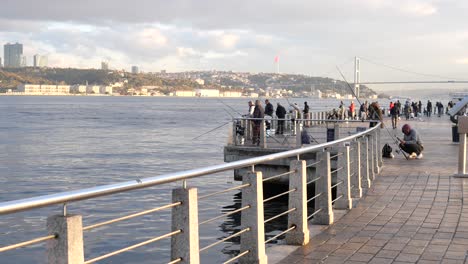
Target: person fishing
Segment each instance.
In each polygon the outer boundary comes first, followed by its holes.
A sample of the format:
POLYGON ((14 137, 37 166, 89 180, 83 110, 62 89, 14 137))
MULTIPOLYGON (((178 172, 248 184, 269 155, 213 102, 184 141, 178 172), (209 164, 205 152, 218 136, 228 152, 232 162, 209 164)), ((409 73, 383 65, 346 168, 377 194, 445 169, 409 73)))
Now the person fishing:
POLYGON ((284 119, 286 115, 286 110, 278 101, 276 111, 276 115, 278 119, 278 126, 276 132, 275 130, 275 134, 281 134, 281 136, 284 132, 285 121, 284 119))
POLYGON ((264 109, 261 104, 260 100, 256 100, 255 102, 255 106, 252 117, 256 119, 252 121, 253 125, 253 132, 252 143, 258 145, 260 144, 260 132, 261 124, 264 120, 259 120, 264 118, 264 109))
POLYGON ((423 156, 422 152, 424 149, 422 142, 419 135, 415 129, 411 128, 409 124, 405 124, 402 128, 402 133, 404 134, 404 138, 402 139, 398 138, 398 139, 400 143, 399 145, 401 149, 405 152, 409 154, 409 159, 415 159, 413 158, 419 159, 423 158, 423 156))

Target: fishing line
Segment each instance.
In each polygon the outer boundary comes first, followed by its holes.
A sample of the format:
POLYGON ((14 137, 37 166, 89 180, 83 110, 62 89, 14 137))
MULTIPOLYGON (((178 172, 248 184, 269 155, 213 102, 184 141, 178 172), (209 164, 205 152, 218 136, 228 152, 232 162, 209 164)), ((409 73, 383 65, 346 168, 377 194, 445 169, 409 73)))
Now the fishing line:
POLYGON ((218 129, 230 123, 232 121, 229 121, 225 123, 206 132, 192 139, 193 140, 200 138, 200 137, 205 135, 218 129))
MULTIPOLYGON (((405 153, 401 147, 399 143, 398 137, 395 136, 397 135, 392 135, 389 130, 382 118, 381 122, 383 127, 384 127, 390 137, 392 141, 400 150, 401 154, 407 159, 408 159, 408 157, 405 153)), ((356 99, 360 105, 362 105, 354 91, 339 68, 337 65, 336 67, 342 77, 346 83, 352 94, 356 99)))

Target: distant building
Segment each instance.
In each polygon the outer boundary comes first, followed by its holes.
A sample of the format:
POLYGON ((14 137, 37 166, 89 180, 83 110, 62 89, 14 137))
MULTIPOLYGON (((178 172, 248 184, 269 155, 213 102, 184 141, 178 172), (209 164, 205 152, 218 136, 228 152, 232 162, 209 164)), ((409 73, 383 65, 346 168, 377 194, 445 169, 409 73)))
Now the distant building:
POLYGON ((161 74, 166 74, 166 70, 161 70, 161 74))
POLYGON ((227 97, 240 97, 242 96, 242 92, 238 91, 233 91, 228 90, 224 91, 224 92, 220 94, 220 96, 227 97))
POLYGON ((220 95, 220 93, 218 89, 196 89, 196 94, 194 95, 201 97, 219 97, 220 95))
POLYGON ((91 94, 99 94, 100 92, 100 86, 96 85, 88 85, 86 88, 86 93, 91 94))
POLYGON ((100 94, 112 94, 113 90, 114 89, 110 86, 100 86, 99 91, 100 94))
POLYGON ((2 58, 0 56, 0 68, 3 67, 2 62, 2 58))
POLYGON ((200 85, 204 85, 205 83, 206 82, 202 79, 197 78, 196 80, 195 78, 195 82, 196 82, 200 85))
POLYGON ((17 91, 25 94, 40 95, 58 95, 69 94, 70 92, 70 88, 72 88, 68 85, 46 85, 26 84, 22 84, 18 86, 17 91))
POLYGON ((48 65, 48 57, 45 55, 41 55, 37 54, 33 56, 33 66, 36 67, 47 67, 48 65))
POLYGON ((26 56, 22 56, 21 59, 20 67, 27 67, 27 57, 26 56))
POLYGON ((109 66, 108 62, 101 62, 101 69, 104 70, 109 70, 109 66))
POLYGON ((139 69, 138 66, 132 66, 131 69, 132 74, 138 74, 139 73, 139 69))
POLYGON ((21 67, 22 60, 23 56, 23 45, 19 43, 13 44, 8 43, 4 45, 4 63, 5 67, 21 67))
POLYGON ((72 87, 71 85, 70 92, 73 93, 86 93, 86 90, 87 86, 85 85, 73 85, 72 87))

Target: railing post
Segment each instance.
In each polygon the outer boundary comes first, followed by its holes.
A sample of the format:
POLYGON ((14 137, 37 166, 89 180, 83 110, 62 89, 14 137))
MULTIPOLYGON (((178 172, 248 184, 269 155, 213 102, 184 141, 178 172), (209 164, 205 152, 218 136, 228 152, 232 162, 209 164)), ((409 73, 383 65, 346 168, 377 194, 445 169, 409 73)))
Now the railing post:
POLYGON ((296 120, 295 123, 295 133, 296 143, 296 147, 301 147, 302 145, 302 131, 303 129, 302 122, 300 122, 296 120))
POLYGON ((381 149, 382 151, 381 136, 381 129, 378 129, 377 132, 377 137, 378 153, 379 167, 382 167, 383 165, 383 159, 381 149))
POLYGON ((295 229, 286 234, 286 243, 290 245, 306 245, 309 241, 309 233, 307 217, 307 177, 306 160, 294 160, 290 162, 290 171, 296 171, 296 173, 289 176, 289 190, 297 189, 295 191, 289 194, 289 209, 296 208, 296 210, 288 214, 288 228, 295 226, 295 229))
POLYGON ((245 140, 246 142, 250 140, 252 140, 252 121, 248 119, 244 119, 243 121, 245 122, 245 140))
POLYGON ((375 180, 374 154, 375 152, 375 141, 372 135, 370 134, 368 134, 368 153, 369 151, 368 155, 369 165, 368 163, 369 171, 369 177, 372 181, 375 180))
POLYGON ((240 253, 249 250, 249 253, 239 259, 239 263, 252 263, 256 264, 267 263, 267 257, 265 249, 264 215, 263 196, 263 187, 262 172, 249 172, 244 175, 243 180, 244 184, 250 184, 250 186, 243 189, 242 194, 242 207, 249 206, 251 207, 241 212, 241 229, 250 228, 250 230, 241 234, 240 253))
POLYGON ((76 215, 65 216, 61 215, 55 215, 49 217, 47 220, 47 228, 49 236, 56 234, 57 238, 47 242, 47 260, 49 264, 80 264, 84 263, 83 235, 82 228, 82 215, 76 215))
POLYGON ((171 237, 171 259, 174 260, 178 258, 183 259, 178 263, 192 264, 196 264, 200 263, 199 252, 199 235, 198 212, 198 205, 197 188, 180 188, 172 190, 172 202, 181 202, 181 205, 172 208, 172 231, 182 230, 182 232, 171 237))
POLYGON ((266 131, 265 120, 262 120, 260 126, 260 136, 259 140, 260 140, 259 146, 262 148, 266 148, 267 147, 266 140, 266 131))
POLYGON ((371 181, 369 171, 369 140, 367 136, 365 136, 362 138, 361 159, 361 184, 362 188, 367 189, 371 188, 371 181))
POLYGON ((334 208, 339 209, 352 209, 352 201, 350 189, 350 149, 349 145, 344 147, 337 147, 338 153, 342 153, 342 155, 338 155, 337 160, 337 169, 343 168, 337 171, 337 182, 344 182, 337 186, 337 198, 339 195, 343 195, 343 197, 337 200, 334 204, 334 208))
POLYGON ((236 120, 234 120, 232 124, 232 141, 234 146, 240 145, 239 144, 237 135, 236 131, 237 132, 236 124, 236 120))
POLYGON ((361 176, 361 144, 359 140, 356 140, 351 142, 351 146, 354 150, 352 156, 353 163, 351 167, 352 167, 353 175, 351 178, 351 185, 353 186, 351 189, 351 196, 356 198, 360 198, 362 197, 361 176))
POLYGON ((381 156, 381 152, 379 148, 377 132, 376 130, 373 134, 374 144, 374 172, 377 176, 380 172, 379 159, 379 156, 381 156))
POLYGON ((328 225, 333 223, 334 219, 334 214, 332 208, 331 180, 331 175, 330 171, 331 165, 330 158, 330 154, 327 150, 326 152, 317 152, 317 159, 321 161, 316 168, 316 175, 321 178, 316 182, 315 195, 321 194, 315 200, 315 210, 321 210, 313 218, 313 223, 317 224, 321 224, 328 225))

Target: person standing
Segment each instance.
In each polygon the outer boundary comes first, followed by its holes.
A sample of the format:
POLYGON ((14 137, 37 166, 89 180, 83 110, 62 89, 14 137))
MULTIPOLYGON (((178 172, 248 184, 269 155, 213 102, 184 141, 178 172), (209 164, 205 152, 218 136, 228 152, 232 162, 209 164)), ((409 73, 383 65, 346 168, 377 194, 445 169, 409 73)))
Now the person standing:
POLYGON ((309 107, 307 102, 304 102, 303 117, 306 121, 304 122, 304 126, 307 127, 311 126, 310 125, 310 121, 308 121, 310 118, 309 107))
POLYGON ((272 105, 268 99, 266 99, 265 102, 265 115, 267 115, 271 117, 273 117, 274 109, 273 105, 272 105))
POLYGON ((252 141, 255 146, 255 144, 259 145, 260 143, 260 133, 261 123, 263 122, 264 114, 264 110, 259 99, 255 101, 255 106, 253 114, 253 119, 254 117, 253 124, 253 134, 252 141))
POLYGON ((281 136, 284 132, 285 118, 286 114, 286 110, 278 101, 276 111, 276 115, 278 119, 278 126, 276 131, 275 134, 281 134, 281 136))
POLYGON ((397 128, 398 119, 399 115, 399 109, 396 103, 395 103, 391 109, 390 107, 390 112, 392 123, 393 130, 397 128))
POLYGON ((266 129, 269 131, 271 128, 271 124, 273 116, 274 111, 274 107, 273 106, 267 98, 265 101, 265 121, 266 129))
POLYGON ((369 107, 369 119, 371 120, 370 125, 370 127, 374 127, 378 122, 379 120, 381 123, 381 128, 383 128, 383 121, 382 112, 377 102, 373 102, 369 107))
POLYGON ((351 120, 354 120, 355 118, 355 106, 353 101, 351 101, 349 108, 349 116, 351 120))
POLYGON ((402 139, 397 138, 400 142, 399 147, 405 152, 409 154, 409 158, 412 159, 416 158, 420 160, 423 156, 422 152, 424 149, 422 142, 419 135, 415 129, 411 128, 409 124, 405 124, 402 128, 402 133, 404 134, 404 138, 402 139))
POLYGON ((430 100, 428 100, 426 108, 428 117, 431 117, 432 109, 432 104, 430 100))

